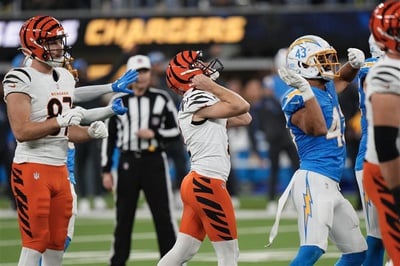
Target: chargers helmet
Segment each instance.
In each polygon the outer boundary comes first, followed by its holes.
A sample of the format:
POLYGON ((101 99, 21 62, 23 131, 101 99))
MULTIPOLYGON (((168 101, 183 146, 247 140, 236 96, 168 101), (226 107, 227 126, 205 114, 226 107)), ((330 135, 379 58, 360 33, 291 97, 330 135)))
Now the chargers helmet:
POLYGON ((375 39, 371 33, 368 41, 369 43, 370 52, 372 57, 377 58, 381 57, 384 53, 384 52, 377 44, 375 40, 375 39))
POLYGON ((65 45, 67 37, 63 27, 58 20, 50 16, 36 16, 27 20, 22 26, 19 33, 20 41, 22 46, 21 51, 27 56, 31 57, 47 64, 53 67, 63 66, 72 59, 72 58, 67 51, 70 48, 65 45), (53 57, 49 46, 49 42, 57 41, 61 39, 61 48, 62 52, 59 57, 55 58, 53 57))
POLYGON ((169 62, 166 71, 166 79, 168 87, 178 94, 182 95, 188 90, 192 89, 191 83, 191 79, 196 75, 201 74, 205 74, 215 81, 219 76, 219 72, 222 71, 223 67, 222 63, 216 58, 207 63, 202 61, 202 51, 186 50, 176 54, 169 62))
POLYGON ((400 2, 397 1, 390 0, 380 4, 376 7, 371 15, 369 23, 370 30, 378 45, 382 50, 388 50, 395 53, 400 53, 400 2))
POLYGON ((287 67, 305 78, 312 79, 319 79, 330 80, 339 75, 338 71, 340 66, 337 56, 337 52, 330 44, 320 37, 313 35, 307 35, 300 37, 293 42, 288 49, 287 56, 287 67))

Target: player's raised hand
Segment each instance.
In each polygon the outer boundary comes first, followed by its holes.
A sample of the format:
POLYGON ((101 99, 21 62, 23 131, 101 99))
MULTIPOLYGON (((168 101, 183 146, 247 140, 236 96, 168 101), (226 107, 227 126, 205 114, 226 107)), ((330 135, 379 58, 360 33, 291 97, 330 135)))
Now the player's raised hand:
POLYGON ((104 138, 108 137, 108 130, 104 123, 101 121, 94 121, 96 122, 91 123, 88 129, 88 133, 90 137, 95 139, 104 138))
POLYGON ((207 90, 213 86, 214 82, 211 78, 203 74, 200 74, 196 75, 191 79, 193 87, 202 90, 207 90))
POLYGON ((112 106, 111 107, 113 112, 118 115, 122 115, 125 114, 128 110, 128 108, 124 106, 121 98, 117 98, 112 102, 112 106))
POLYGON ((359 69, 364 65, 365 59, 365 57, 364 52, 356 48, 349 48, 347 49, 348 55, 348 60, 353 69, 359 69))
POLYGON ((137 81, 138 77, 138 73, 137 71, 133 69, 129 69, 128 71, 124 73, 124 75, 117 80, 112 83, 112 90, 115 92, 122 92, 130 94, 133 94, 133 91, 127 88, 128 85, 137 81))
POLYGON ((292 87, 296 88, 302 92, 302 96, 304 101, 306 101, 314 97, 314 94, 308 81, 304 78, 298 74, 291 70, 285 67, 283 67, 278 69, 278 71, 279 75, 284 82, 288 85, 292 87))
POLYGON ((69 110, 57 116, 56 119, 58 124, 61 128, 75 125, 79 125, 84 115, 84 109, 80 107, 76 107, 74 108, 69 110))

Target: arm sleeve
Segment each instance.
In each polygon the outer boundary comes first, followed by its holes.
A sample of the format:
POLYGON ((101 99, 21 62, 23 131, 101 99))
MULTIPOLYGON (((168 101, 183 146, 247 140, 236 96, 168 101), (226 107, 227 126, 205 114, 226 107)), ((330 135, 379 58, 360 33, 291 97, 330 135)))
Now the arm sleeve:
POLYGON ((111 83, 100 85, 95 85, 79 87, 75 88, 74 93, 74 102, 82 102, 92 100, 103 95, 104 94, 108 93, 113 92, 112 88, 111 83))
POLYGON ((91 123, 92 122, 100 120, 104 120, 114 115, 111 105, 109 105, 105 107, 94 108, 88 109, 84 109, 84 116, 82 120, 81 119, 81 124, 86 125, 91 123))
POLYGON ((116 117, 114 116, 105 121, 108 129, 109 135, 108 137, 103 139, 102 148, 102 172, 111 172, 111 170, 113 163, 113 154, 115 147, 116 149, 117 134, 116 117))

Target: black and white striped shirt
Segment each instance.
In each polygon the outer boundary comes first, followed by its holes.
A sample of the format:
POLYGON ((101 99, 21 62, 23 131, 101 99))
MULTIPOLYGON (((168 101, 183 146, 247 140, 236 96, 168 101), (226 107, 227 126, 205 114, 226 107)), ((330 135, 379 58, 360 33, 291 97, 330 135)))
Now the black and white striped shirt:
POLYGON ((104 172, 109 172, 112 165, 112 155, 116 147, 122 152, 137 151, 144 151, 163 150, 166 142, 179 138, 180 134, 177 125, 177 111, 172 99, 166 91, 154 88, 149 88, 143 96, 127 95, 121 96, 124 106, 128 108, 127 114, 112 117, 105 122, 108 127, 109 137, 103 140, 102 155, 102 164, 104 172), (139 139, 135 133, 140 129, 151 129, 155 132, 155 137, 151 139, 139 139))

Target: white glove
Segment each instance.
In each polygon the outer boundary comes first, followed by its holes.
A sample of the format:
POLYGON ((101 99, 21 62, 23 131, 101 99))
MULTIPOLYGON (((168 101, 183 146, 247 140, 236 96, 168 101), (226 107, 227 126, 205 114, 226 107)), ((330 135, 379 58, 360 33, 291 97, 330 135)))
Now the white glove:
POLYGON ((84 115, 84 109, 80 107, 76 107, 74 108, 69 110, 64 113, 61 114, 56 117, 57 122, 61 128, 75 125, 79 125, 84 115))
POLYGON ((103 138, 107 138, 108 136, 108 130, 105 125, 102 121, 96 121, 92 123, 91 123, 88 129, 88 133, 90 137, 96 139, 103 138))
POLYGON ((356 69, 360 69, 364 64, 365 60, 365 57, 364 52, 356 48, 349 48, 347 49, 348 55, 348 60, 352 68, 356 69))
POLYGON ((283 67, 278 69, 278 71, 279 75, 284 82, 288 85, 292 87, 296 88, 301 91, 304 102, 314 97, 314 94, 308 81, 304 78, 298 74, 291 70, 285 67, 283 67))

